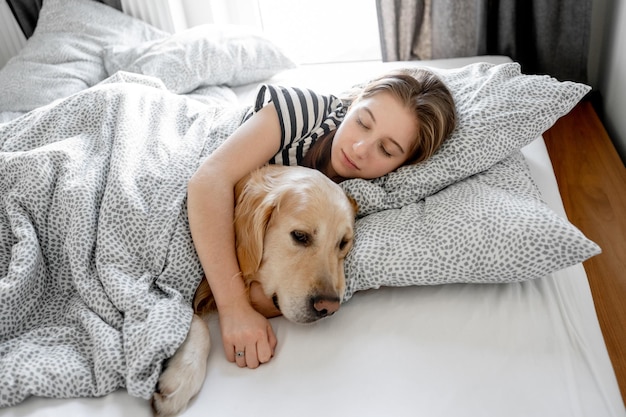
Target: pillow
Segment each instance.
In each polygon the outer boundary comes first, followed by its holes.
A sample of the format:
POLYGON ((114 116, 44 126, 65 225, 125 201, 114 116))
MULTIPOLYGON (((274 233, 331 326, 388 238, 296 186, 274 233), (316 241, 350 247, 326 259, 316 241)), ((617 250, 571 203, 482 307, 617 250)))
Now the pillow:
POLYGON ((170 91, 179 94, 187 93, 202 86, 213 85, 226 85, 232 87, 259 81, 268 78, 282 70, 292 68, 296 65, 273 43, 264 37, 253 34, 235 26, 204 24, 175 34, 167 38, 131 47, 117 46, 107 48, 105 59, 106 71, 111 75, 120 70, 153 76, 161 79, 170 91))
POLYGON ((0 72, 0 85, 2 89, 0 100, 0 111, 26 112, 95 85, 107 77, 102 57, 105 45, 127 44, 131 45, 167 36, 166 32, 161 31, 116 9, 92 0, 45 0, 40 11, 38 23, 34 33, 20 52, 10 60, 0 72))
POLYGON ((387 286, 430 285, 453 283, 496 283, 515 282, 543 277, 552 272, 583 261, 599 253, 601 248, 589 240, 574 226, 543 203, 521 152, 517 152, 488 170, 459 182, 421 201, 399 208, 374 213, 357 220, 354 246, 346 259, 345 266, 347 285, 345 301, 357 291, 387 286))
POLYGON ((344 190, 355 197, 359 204, 359 216, 393 208, 399 208, 422 199, 458 181, 487 169, 540 136, 546 130, 560 117, 570 111, 591 88, 585 85, 571 82, 561 82, 548 76, 521 74, 519 63, 495 64, 479 63, 452 70, 430 69, 439 75, 452 92, 457 107, 458 121, 457 128, 436 153, 428 160, 415 165, 403 167, 381 178, 371 181, 356 179, 341 183, 344 190))

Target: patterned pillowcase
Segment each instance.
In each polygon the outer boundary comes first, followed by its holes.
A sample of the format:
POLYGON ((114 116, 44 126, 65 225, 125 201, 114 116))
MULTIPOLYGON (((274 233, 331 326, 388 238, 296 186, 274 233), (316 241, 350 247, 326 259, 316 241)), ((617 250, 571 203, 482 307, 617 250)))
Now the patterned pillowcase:
POLYGON ((105 62, 107 72, 111 75, 118 71, 127 71, 156 77, 162 80, 170 91, 179 94, 189 93, 202 86, 217 85, 238 86, 266 79, 283 70, 295 67, 294 63, 273 43, 267 39, 235 26, 205 24, 177 33, 165 39, 154 41, 131 47, 116 46, 106 49, 105 62))
POLYGON ((452 70, 430 69, 440 75, 453 94, 457 108, 458 120, 457 128, 435 155, 428 160, 415 165, 403 167, 384 177, 371 181, 356 179, 341 183, 344 190, 355 197, 359 203, 361 216, 383 210, 402 207, 431 195, 449 185, 487 169, 540 136, 546 130, 561 116, 568 113, 591 88, 585 85, 571 82, 561 82, 548 76, 528 75, 521 74, 519 63, 499 64, 479 63, 452 70))
POLYGON ((357 220, 354 246, 347 258, 345 266, 347 280, 346 301, 357 291, 387 286, 430 285, 453 283, 492 283, 515 282, 543 277, 552 272, 580 262, 599 253, 601 249, 564 218, 558 215, 543 203, 522 154, 518 151, 483 173, 472 176, 424 199, 397 209, 384 210, 357 220))
POLYGON ((36 29, 20 53, 11 59, 0 72, 0 85, 4 86, 0 99, 0 112, 26 112, 95 85, 107 77, 102 57, 105 45, 121 44, 132 45, 150 40, 164 37, 168 34, 113 8, 92 0, 45 0, 42 5, 36 29))

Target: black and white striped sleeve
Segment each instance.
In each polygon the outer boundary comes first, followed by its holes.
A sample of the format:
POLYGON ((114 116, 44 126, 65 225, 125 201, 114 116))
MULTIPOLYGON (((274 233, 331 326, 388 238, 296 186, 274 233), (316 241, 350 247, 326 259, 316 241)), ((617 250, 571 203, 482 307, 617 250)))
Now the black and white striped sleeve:
POLYGON ((270 85, 262 85, 259 89, 253 110, 246 118, 259 110, 268 103, 272 103, 277 110, 281 131, 281 149, 286 149, 303 137, 307 137, 313 131, 321 127, 330 114, 341 105, 341 101, 333 95, 320 95, 308 89, 270 85))

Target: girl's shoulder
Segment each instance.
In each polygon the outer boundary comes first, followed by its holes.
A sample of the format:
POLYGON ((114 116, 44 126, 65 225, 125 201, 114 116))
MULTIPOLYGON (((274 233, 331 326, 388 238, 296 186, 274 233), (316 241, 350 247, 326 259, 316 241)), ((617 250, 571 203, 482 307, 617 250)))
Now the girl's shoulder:
POLYGON ((293 86, 287 86, 271 84, 261 84, 258 88, 254 107, 257 111, 270 101, 274 101, 278 104, 282 105, 311 107, 326 109, 339 107, 342 101, 333 94, 323 94, 308 88, 293 86))

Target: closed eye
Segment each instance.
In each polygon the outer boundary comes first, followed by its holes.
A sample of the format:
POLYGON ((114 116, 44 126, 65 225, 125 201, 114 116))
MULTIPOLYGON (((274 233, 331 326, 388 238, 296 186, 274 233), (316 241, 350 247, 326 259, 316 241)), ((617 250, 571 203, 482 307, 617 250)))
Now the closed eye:
POLYGON ((385 145, 381 142, 379 145, 380 150, 382 154, 386 157, 392 157, 393 155, 386 149, 385 145))
POLYGON ((312 243, 312 238, 310 234, 306 232, 298 230, 295 230, 291 232, 291 236, 294 242, 299 245, 308 246, 312 243))
POLYGON ((368 130, 370 128, 364 124, 360 117, 357 117, 356 121, 359 126, 360 126, 364 129, 368 130))

